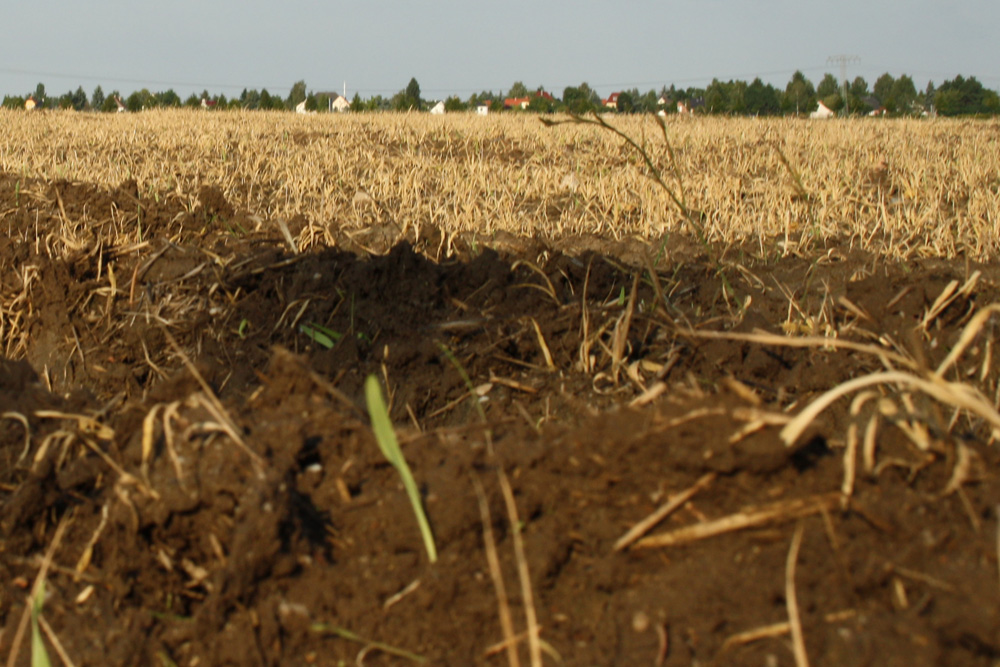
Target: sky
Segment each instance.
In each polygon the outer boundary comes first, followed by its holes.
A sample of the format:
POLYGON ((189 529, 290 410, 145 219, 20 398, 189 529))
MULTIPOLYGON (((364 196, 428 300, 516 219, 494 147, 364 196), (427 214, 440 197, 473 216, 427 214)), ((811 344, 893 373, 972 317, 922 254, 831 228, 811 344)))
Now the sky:
POLYGON ((156 0, 147 4, 130 0, 5 2, 5 35, 0 41, 0 95, 27 95, 41 81, 50 97, 83 87, 89 96, 99 83, 106 95, 115 89, 125 95, 145 87, 154 93, 172 88, 183 98, 194 92, 238 96, 244 88, 265 89, 284 98, 296 81, 304 80, 311 91, 333 91, 390 97, 416 77, 424 99, 467 98, 476 91, 507 91, 518 80, 531 89, 541 86, 561 97, 564 88, 585 82, 603 96, 617 90, 704 87, 714 78, 752 81, 756 76, 783 89, 797 68, 817 85, 827 71, 840 76, 840 66, 830 57, 848 55, 847 78, 864 77, 871 87, 882 73, 911 75, 918 89, 959 75, 974 76, 989 89, 1000 90, 1000 3, 995 0, 664 0, 492 0, 358 0, 156 0))

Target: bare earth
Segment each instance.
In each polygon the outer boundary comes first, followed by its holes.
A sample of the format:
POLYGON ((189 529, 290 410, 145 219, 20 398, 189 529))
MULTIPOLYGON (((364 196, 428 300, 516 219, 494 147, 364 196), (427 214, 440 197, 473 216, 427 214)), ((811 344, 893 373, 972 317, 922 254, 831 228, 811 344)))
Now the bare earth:
MULTIPOLYGON (((401 239, 388 227, 338 237, 336 247, 294 254, 282 236, 243 233, 253 226, 209 183, 195 211, 140 195, 133 182, 108 191, 86 183, 34 184, 44 198, 17 197, 15 176, 0 174, 0 293, 6 357, 0 367, 0 655, 19 648, 14 664, 30 664, 25 602, 42 567, 47 587, 42 616, 74 665, 531 664, 532 643, 546 665, 792 665, 794 635, 814 665, 1000 665, 1000 586, 997 557, 998 453, 987 424, 921 393, 879 384, 837 400, 789 446, 780 436, 785 423, 828 388, 903 363, 871 353, 875 347, 913 361, 910 373, 922 377, 941 363, 975 313, 1000 300, 998 267, 930 258, 891 265, 833 241, 801 258, 793 252, 729 249, 723 257, 679 236, 655 240, 463 238, 448 256, 436 234, 401 239), (376 374, 391 399, 391 415, 422 494, 441 557, 430 564, 399 477, 376 447, 362 394, 367 375, 376 374), (142 209, 143 243, 110 251, 99 229, 66 260, 49 259, 62 220, 113 204, 142 209), (869 349, 781 345, 775 340, 707 337, 707 332, 833 335, 869 349), (674 496, 689 489, 691 497, 620 550, 615 542, 674 496), (317 325, 336 335, 329 349, 306 334, 317 325), (167 244, 164 229, 180 220, 187 231, 167 244), (519 546, 530 581, 530 601, 519 578, 519 546), (515 640, 504 645, 503 600, 515 640), (516 518, 503 500, 504 479, 513 491, 516 518), (849 460, 856 462, 856 479, 844 482, 849 460), (500 571, 491 571, 487 553, 494 547, 500 571), (858 451, 845 457, 853 430, 858 451), (528 601, 539 630, 529 631, 528 601)), ((985 325, 947 376, 981 388, 996 407, 996 325, 985 325)))

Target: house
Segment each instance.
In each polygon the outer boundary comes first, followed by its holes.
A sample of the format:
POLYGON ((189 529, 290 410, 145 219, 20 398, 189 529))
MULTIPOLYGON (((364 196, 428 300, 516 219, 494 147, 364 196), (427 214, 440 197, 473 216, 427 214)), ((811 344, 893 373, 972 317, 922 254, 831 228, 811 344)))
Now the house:
POLYGON ((444 101, 439 101, 430 108, 430 114, 435 115, 443 115, 445 112, 445 105, 444 101))
POLYGON ((531 101, 531 97, 521 97, 517 98, 506 98, 504 101, 504 108, 507 109, 519 108, 523 110, 528 108, 531 101))
POLYGON ((887 115, 887 109, 883 106, 879 106, 871 110, 868 114, 868 116, 875 117, 882 117, 887 115))
POLYGON ((24 106, 27 111, 31 111, 35 109, 41 104, 35 99, 33 95, 29 95, 24 104, 24 106))
POLYGON ((126 107, 121 100, 119 96, 115 95, 113 98, 116 104, 116 113, 123 113, 128 111, 126 107))
POLYGON ((677 108, 678 114, 693 114, 698 109, 705 107, 705 101, 704 97, 692 97, 687 100, 679 101, 677 103, 677 108))
POLYGON ((489 114, 490 108, 489 103, 481 103, 476 106, 475 110, 475 114, 484 116, 489 114))
MULTIPOLYGON (((314 94, 318 101, 322 98, 326 98, 329 112, 345 112, 350 110, 351 103, 346 96, 336 92, 319 92, 314 94)), ((346 93, 346 85, 345 90, 346 93)))
POLYGON ((217 100, 213 100, 205 98, 202 98, 200 104, 201 108, 206 109, 213 109, 217 106, 218 102, 217 100))
POLYGON ((830 109, 821 101, 819 101, 817 110, 814 111, 809 114, 809 119, 827 119, 832 118, 836 115, 835 112, 830 109))
POLYGON ((544 99, 550 101, 554 101, 554 97, 549 92, 542 90, 533 93, 528 96, 515 98, 506 98, 504 101, 504 108, 507 109, 519 108, 523 110, 527 109, 533 99, 538 98, 544 99))
POLYGON ((306 100, 303 100, 295 106, 295 113, 301 114, 312 115, 318 113, 314 110, 306 110, 306 100))
POLYGON ((657 100, 657 105, 660 107, 666 107, 673 104, 673 101, 668 97, 661 95, 657 100))
POLYGON ((614 92, 607 98, 602 100, 602 105, 607 108, 617 110, 618 100, 621 93, 619 92, 614 92))

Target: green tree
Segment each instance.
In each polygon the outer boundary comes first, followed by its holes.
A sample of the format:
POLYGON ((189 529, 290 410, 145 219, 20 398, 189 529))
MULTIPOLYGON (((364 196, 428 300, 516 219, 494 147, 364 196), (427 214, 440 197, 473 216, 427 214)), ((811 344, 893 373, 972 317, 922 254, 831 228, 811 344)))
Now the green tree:
POLYGON ((409 104, 409 107, 419 110, 421 107, 421 90, 419 84, 414 76, 409 82, 405 90, 405 95, 409 104))
POLYGON ((71 107, 77 111, 83 111, 88 106, 88 98, 82 86, 78 86, 77 90, 71 95, 71 107))
POLYGON ((294 109, 296 106, 307 98, 307 90, 305 80, 301 80, 294 83, 291 89, 288 97, 286 101, 286 106, 290 109, 294 109))
POLYGON ((894 77, 887 72, 881 75, 875 82, 873 89, 873 94, 878 100, 880 104, 890 110, 895 110, 889 107, 892 101, 892 90, 895 83, 894 77))
POLYGON ((34 98, 40 106, 45 102, 46 98, 46 91, 45 87, 43 83, 39 82, 36 86, 36 88, 33 94, 34 98))
POLYGON ((840 84, 834 75, 827 72, 816 89, 816 95, 821 98, 825 98, 832 95, 837 94, 839 95, 840 89, 840 84))
POLYGON ((101 86, 97 85, 92 94, 90 103, 93 110, 102 110, 106 98, 101 86))
POLYGON ((156 97, 158 106, 174 108, 182 106, 182 101, 179 95, 172 89, 167 90, 157 94, 156 97))
POLYGON ((745 95, 746 108, 745 112, 754 115, 770 115, 777 114, 780 108, 778 91, 772 85, 763 83, 758 76, 747 88, 745 95))
POLYGON ((467 110, 465 103, 457 96, 450 96, 445 101, 445 108, 446 112, 461 112, 467 110))
POLYGON ((782 107, 786 112, 803 113, 812 110, 815 104, 816 92, 812 84, 801 71, 796 71, 787 85, 782 100, 782 107))
POLYGON ((15 110, 24 108, 25 98, 18 96, 8 96, 4 96, 1 106, 7 109, 15 110))
POLYGON ((728 86, 717 79, 713 79, 705 91, 705 106, 708 112, 712 114, 725 112, 729 109, 728 90, 728 86))
POLYGON ((538 113, 551 113, 555 110, 556 102, 540 87, 531 97, 527 110, 538 113))
POLYGON ((917 96, 917 92, 912 78, 905 74, 895 80, 891 89, 890 96, 894 106, 894 110, 900 113, 911 113, 917 96))
POLYGON ((627 91, 623 91, 619 93, 616 103, 616 110, 621 113, 634 113, 635 109, 635 102, 633 96, 627 91))
POLYGON ((960 75, 953 80, 945 80, 934 94, 934 104, 939 114, 949 116, 972 114, 995 114, 1000 113, 1000 97, 996 92, 984 88, 980 82, 973 77, 965 78, 960 75))
POLYGON ((511 87, 507 94, 507 97, 514 98, 519 98, 528 97, 529 92, 525 85, 520 81, 516 81, 511 87))

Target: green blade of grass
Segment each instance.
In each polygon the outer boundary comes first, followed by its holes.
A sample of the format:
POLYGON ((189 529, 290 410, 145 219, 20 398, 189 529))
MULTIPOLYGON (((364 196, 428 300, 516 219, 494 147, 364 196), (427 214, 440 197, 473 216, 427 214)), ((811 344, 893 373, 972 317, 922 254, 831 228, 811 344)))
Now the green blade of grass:
POLYGON ((330 349, 343 337, 343 334, 320 325, 313 323, 300 325, 299 331, 304 334, 323 347, 330 349))
POLYGON ((365 396, 374 434, 380 449, 399 474, 417 519, 423 540, 431 563, 437 561, 437 552, 432 531, 421 501, 419 490, 408 465, 399 446, 377 378, 373 375, 368 375, 365 385, 365 396))
POLYGON ((32 667, 51 667, 51 663, 43 641, 39 624, 38 619, 41 612, 45 594, 44 580, 40 582, 38 589, 31 602, 31 627, 32 631, 31 650, 31 663, 32 667))
POLYGON ((345 628, 324 623, 314 623, 310 629, 314 632, 328 634, 332 634, 346 640, 370 646, 390 655, 403 658, 421 664, 426 662, 427 658, 418 654, 402 649, 397 648, 391 645, 376 641, 368 640, 345 628))

